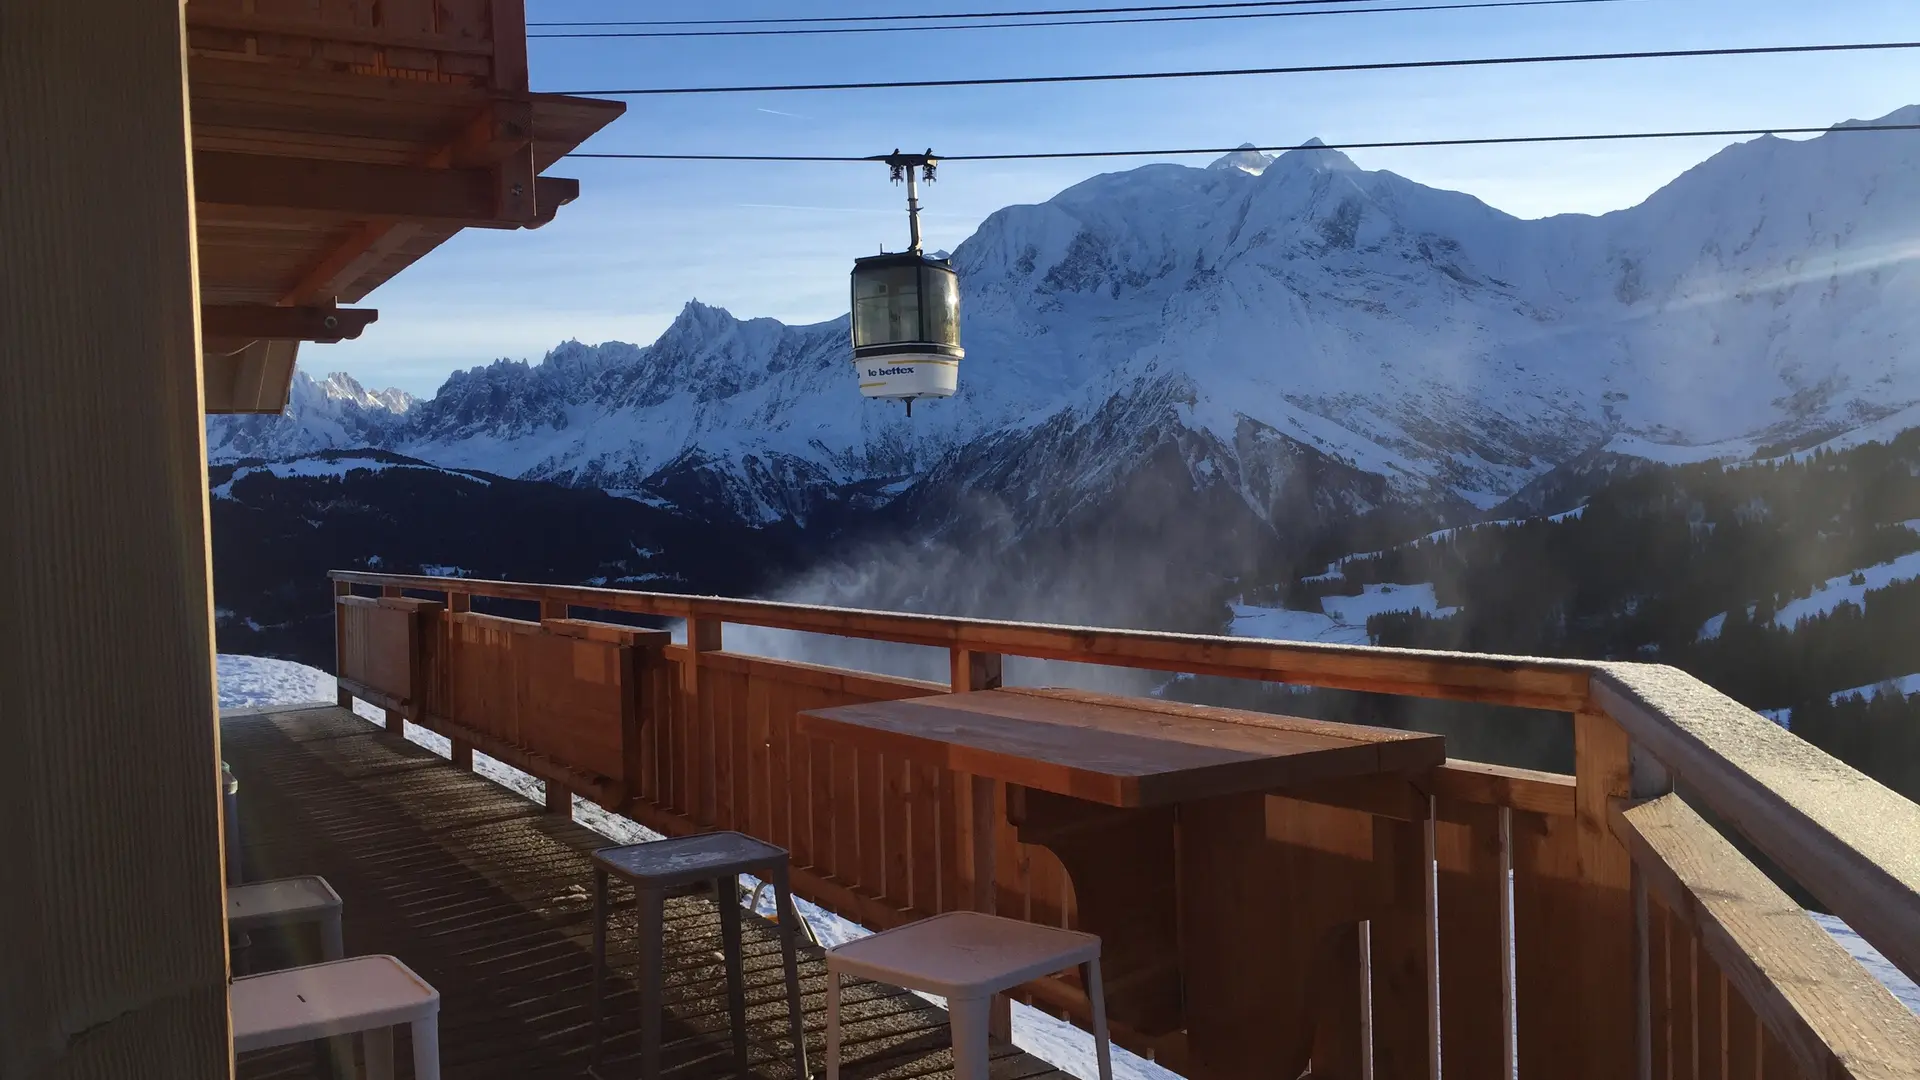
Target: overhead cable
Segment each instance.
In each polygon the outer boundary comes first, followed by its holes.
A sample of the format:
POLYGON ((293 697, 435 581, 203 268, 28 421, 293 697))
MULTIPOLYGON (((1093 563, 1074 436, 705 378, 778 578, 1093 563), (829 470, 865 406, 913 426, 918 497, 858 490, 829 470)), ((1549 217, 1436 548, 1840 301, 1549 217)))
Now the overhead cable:
POLYGON ((583 96, 658 96, 928 88, 1089 83, 1349 72, 1464 68, 1606 61, 1862 52, 1920 49, 1920 42, 1872 42, 1862 43, 1644 51, 1306 65, 1280 67, 1013 77, 718 86, 574 89, 555 92, 583 96))
POLYGON ((1253 8, 1260 9, 1320 5, 1336 2, 1385 2, 1381 0, 1245 0, 1241 2, 1223 2, 1019 10, 1008 10, 851 16, 773 17, 720 19, 529 21, 527 27, 596 26, 631 26, 648 27, 789 25, 835 23, 861 23, 1002 18, 1022 18, 1078 15, 1133 14, 1145 12, 1174 12, 1253 8))
MULTIPOLYGON (((1274 153, 1412 148, 1459 147, 1729 137, 1743 137, 1920 131, 1920 124, 1862 124, 1827 127, 1786 127, 1521 136, 1375 141, 1333 143, 1315 142, 1287 145, 1165 149, 1033 152, 935 155, 940 162, 973 162, 1101 158, 1218 155, 1247 152, 1274 153)), ((886 160, 886 154, 858 156, 817 155, 573 152, 565 157, 580 159, 697 162, 873 163, 886 160)))
POLYGON ((1202 14, 1060 19, 1038 21, 936 24, 918 23, 874 26, 682 30, 572 30, 528 34, 528 39, 634 39, 767 37, 893 33, 918 33, 959 30, 999 30, 1029 28, 1204 22, 1316 16, 1520 8, 1641 2, 1646 0, 1476 0, 1464 3, 1430 3, 1375 7, 1345 7, 1202 14))

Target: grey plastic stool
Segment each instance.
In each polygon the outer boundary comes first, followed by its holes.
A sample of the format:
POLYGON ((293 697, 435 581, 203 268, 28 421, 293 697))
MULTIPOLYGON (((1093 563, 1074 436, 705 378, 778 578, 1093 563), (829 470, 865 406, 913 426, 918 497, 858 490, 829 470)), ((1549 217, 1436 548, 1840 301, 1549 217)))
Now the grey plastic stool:
POLYGON ((747 1050, 739 875, 749 874, 772 883, 776 893, 789 1013, 789 1032, 794 1045, 799 1078, 808 1076, 796 947, 798 917, 788 885, 788 852, 736 832, 716 832, 633 845, 603 848, 591 853, 595 871, 595 922, 593 980, 593 1066, 598 1069, 602 1052, 609 874, 633 883, 638 899, 641 953, 642 1075, 647 1080, 659 1078, 663 1013, 662 968, 664 945, 664 904, 667 893, 706 883, 713 885, 723 938, 733 1050, 738 1069, 747 1070, 747 1050))
POLYGON ((344 955, 341 920, 343 902, 327 881, 319 876, 300 876, 258 882, 231 887, 227 892, 227 915, 229 927, 238 930, 305 923, 317 924, 320 930, 323 960, 330 961, 342 959, 344 955))
POLYGON ((415 1080, 439 1080, 438 1019, 441 998, 437 990, 391 955, 372 955, 233 979, 229 993, 235 1053, 317 1040, 342 1041, 360 1033, 365 1048, 369 1080, 393 1080, 393 1027, 403 1024, 410 1026, 415 1080))
POLYGON ((1099 1079, 1112 1080, 1109 1037, 1099 962, 1101 942, 1098 936, 974 912, 956 910, 845 943, 828 951, 826 1079, 839 1080, 839 1007, 842 976, 851 975, 946 998, 952 1032, 955 1080, 989 1080, 988 1014, 992 995, 1072 966, 1080 967, 1091 1009, 1099 1079))

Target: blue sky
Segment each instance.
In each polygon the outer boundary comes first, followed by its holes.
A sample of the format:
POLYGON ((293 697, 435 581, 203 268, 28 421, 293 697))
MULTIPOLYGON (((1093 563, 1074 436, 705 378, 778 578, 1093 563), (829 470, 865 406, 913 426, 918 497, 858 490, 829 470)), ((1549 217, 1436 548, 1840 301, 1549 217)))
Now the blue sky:
MULTIPOLYGON (((1650 129, 1813 126, 1877 117, 1920 100, 1920 54, 1890 53, 1647 61, 1411 72, 1353 73, 1082 85, 642 98, 584 149, 646 152, 860 154, 927 147, 946 154, 1298 142, 1314 136, 1333 142, 1650 129)), ((467 231, 367 298, 382 314, 359 341, 302 348, 302 366, 314 375, 344 369, 366 384, 430 394, 450 371, 503 357, 536 361, 560 340, 651 342, 691 297, 749 316, 810 323, 843 314, 849 261, 905 239, 901 195, 878 165, 730 165, 568 160, 547 172, 581 179, 583 196, 537 232, 467 231)), ((1193 23, 768 38, 552 40, 530 42, 535 90, 574 91, 647 86, 991 76, 1262 66, 1521 54, 1920 39, 1920 3, 1907 0, 1628 0, 1597 5, 1260 19, 1193 23)), ((1361 151, 1357 163, 1473 194, 1518 216, 1608 211, 1632 205, 1721 145, 1695 140, 1540 147, 1361 151)), ((924 198, 929 247, 953 248, 998 207, 1043 200, 1089 175, 1146 164, 1146 159, 950 164, 924 198)), ((1143 0, 1067 3, 985 0, 527 0, 529 22, 591 19, 734 18, 1119 5, 1143 0)))

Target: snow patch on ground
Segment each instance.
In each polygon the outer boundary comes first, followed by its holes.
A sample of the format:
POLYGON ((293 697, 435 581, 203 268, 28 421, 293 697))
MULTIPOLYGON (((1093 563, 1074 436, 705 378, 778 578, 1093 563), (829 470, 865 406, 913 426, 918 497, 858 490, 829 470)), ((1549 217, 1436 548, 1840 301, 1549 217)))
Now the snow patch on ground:
POLYGON ((1433 583, 1395 584, 1367 584, 1360 595, 1321 597, 1321 613, 1236 603, 1232 607, 1233 617, 1228 633, 1238 637, 1364 645, 1370 641, 1366 626, 1368 617, 1381 613, 1418 611, 1437 618, 1457 614, 1458 608, 1439 606, 1433 583))
POLYGON ((476 484, 490 487, 491 481, 467 473, 421 465, 402 464, 365 457, 346 456, 333 458, 311 458, 236 468, 226 483, 211 489, 213 498, 233 499, 232 487, 242 479, 257 473, 265 473, 281 479, 296 478, 343 478, 353 472, 379 472, 391 469, 406 469, 442 472, 476 484))
POLYGON ((1796 600, 1782 607, 1775 616, 1774 625, 1791 629, 1799 620, 1831 612, 1843 602, 1863 606, 1866 593, 1899 582, 1920 578, 1920 552, 1913 552, 1891 561, 1856 571, 1863 583, 1851 584, 1856 574, 1843 575, 1828 579, 1808 597, 1796 600))
MULTIPOLYGON (((223 654, 218 659, 221 709, 334 703, 337 689, 334 678, 324 672, 288 661, 223 654)), ((1014 1044, 1082 1080, 1096 1080, 1098 1073, 1092 1035, 1035 1009, 1014 1002, 1012 1010, 1014 1044)), ((661 839, 661 835, 578 796, 574 798, 573 821, 618 843, 638 843, 661 839)), ((870 934, 868 930, 796 896, 795 905, 821 945, 830 947, 870 934)), ((473 754, 475 773, 508 788, 530 800, 544 804, 545 786, 541 780, 477 751, 473 754)), ((1112 1067, 1115 1080, 1179 1080, 1178 1075, 1116 1046, 1112 1047, 1112 1067)), ((416 725, 406 728, 407 739, 441 757, 451 758, 451 741, 416 725)), ((758 882, 747 876, 742 882, 757 893, 756 911, 768 917, 776 913, 771 891, 758 896, 758 882)), ((371 723, 384 723, 382 710, 356 699, 353 711, 371 723)))
POLYGON ((1620 435, 1612 439, 1603 449, 1607 452, 1639 458, 1665 465, 1683 465, 1750 457, 1757 448, 1752 441, 1743 439, 1699 445, 1660 443, 1636 435, 1620 435))
POLYGON ((1914 1012, 1920 1015, 1920 985, 1917 985, 1839 918, 1830 915, 1811 913, 1814 920, 1830 933, 1862 966, 1914 1012))
POLYGON ((1920 673, 1907 675, 1845 690, 1830 695, 1830 702, 1837 703, 1850 697, 1861 697, 1871 701, 1887 693, 1893 693, 1903 698, 1920 692, 1920 673))
POLYGON ((322 671, 289 661, 260 657, 220 654, 216 665, 220 709, 230 709, 307 704, 331 704, 335 702, 337 689, 334 677, 322 671))

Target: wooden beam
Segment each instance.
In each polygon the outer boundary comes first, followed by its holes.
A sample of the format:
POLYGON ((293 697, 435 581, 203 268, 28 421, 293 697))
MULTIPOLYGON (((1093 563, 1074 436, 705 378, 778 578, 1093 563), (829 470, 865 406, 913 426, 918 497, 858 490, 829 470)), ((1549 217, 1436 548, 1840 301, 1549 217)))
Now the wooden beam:
POLYGON ((1634 862, 1674 915, 1687 924, 1726 977, 1795 1060, 1801 1077, 1920 1078, 1920 1021, 1804 911, 1676 795, 1667 795, 1630 807, 1615 805, 1611 830, 1630 848, 1634 862))
POLYGON ((203 305, 201 309, 202 334, 207 338, 268 339, 325 342, 329 343, 359 338, 366 326, 378 318, 378 310, 366 308, 304 307, 235 304, 231 305, 203 305))
POLYGON ((1575 817, 1576 782, 1574 776, 1507 767, 1457 759, 1451 759, 1419 782, 1431 793, 1443 799, 1463 803, 1491 805, 1559 817, 1575 817))
POLYGON ((502 228, 538 227, 551 219, 559 206, 578 198, 578 182, 567 178, 535 177, 532 214, 517 218, 499 217, 492 170, 476 168, 438 168, 208 151, 194 153, 197 198, 202 205, 242 209, 261 209, 467 227, 502 228))
POLYGON ((1920 979, 1920 842, 1920 807, 1682 671, 1664 666, 1609 664, 1594 680, 1595 700, 1688 789, 1788 872, 1911 978, 1920 979))
POLYGON ((242 33, 318 39, 400 49, 472 56, 490 56, 495 49, 491 43, 448 35, 403 33, 376 27, 357 26, 350 23, 285 18, 209 8, 204 4, 188 3, 186 7, 188 28, 193 29, 220 30, 242 33))
POLYGON ((0 819, 6 822, 6 867, 0 878, 0 1076, 220 1078, 231 1074, 222 829, 192 195, 182 5, 148 0, 98 0, 88 3, 7 3, 0 13, 0 314, 0 585, 10 614, 0 659, 0 819))
POLYGON ((322 256, 280 299, 283 304, 292 305, 327 302, 349 292, 354 284, 383 260, 419 234, 419 228, 411 224, 382 221, 362 223, 345 240, 322 256))

